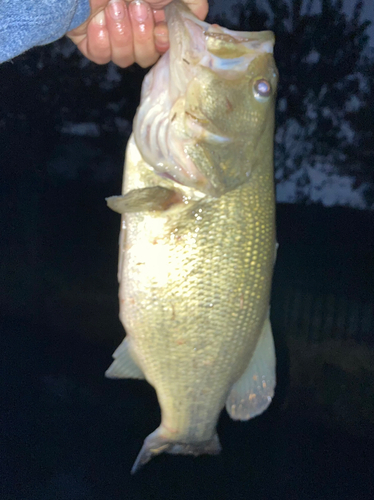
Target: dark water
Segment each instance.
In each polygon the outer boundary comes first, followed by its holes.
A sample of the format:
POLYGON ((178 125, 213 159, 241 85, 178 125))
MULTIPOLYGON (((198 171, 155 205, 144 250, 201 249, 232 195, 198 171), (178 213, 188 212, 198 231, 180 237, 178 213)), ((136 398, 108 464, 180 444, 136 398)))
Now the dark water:
POLYGON ((159 425, 159 412, 154 392, 144 381, 107 381, 102 376, 109 363, 112 348, 102 343, 86 340, 73 333, 62 336, 50 331, 46 325, 23 322, 13 318, 3 318, 1 340, 2 370, 2 393, 1 500, 78 499, 96 500, 123 499, 201 499, 205 498, 234 499, 370 499, 373 492, 374 435, 357 437, 352 433, 314 423, 303 412, 303 408, 289 410, 282 408, 286 382, 280 381, 278 394, 269 410, 262 416, 247 423, 235 423, 223 412, 218 429, 223 449, 221 456, 195 458, 164 455, 155 458, 133 477, 129 472, 144 438, 159 425))

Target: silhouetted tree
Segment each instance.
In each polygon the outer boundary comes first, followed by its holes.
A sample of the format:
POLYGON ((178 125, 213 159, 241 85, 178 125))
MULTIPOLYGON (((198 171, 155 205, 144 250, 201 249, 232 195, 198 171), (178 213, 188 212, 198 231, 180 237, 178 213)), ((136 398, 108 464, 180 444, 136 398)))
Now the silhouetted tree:
POLYGON ((364 183, 372 182, 372 160, 373 142, 369 123, 373 123, 372 115, 373 85, 369 83, 373 63, 365 54, 368 42, 366 31, 370 21, 361 21, 362 2, 357 1, 351 17, 344 11, 342 0, 267 0, 267 9, 260 9, 255 2, 250 1, 236 6, 237 21, 230 24, 227 18, 222 22, 238 30, 255 30, 272 29, 276 35, 275 56, 280 75, 278 94, 276 148, 275 153, 276 175, 278 182, 293 179, 299 188, 299 196, 308 198, 308 186, 310 182, 310 168, 314 167, 325 172, 356 175, 355 188, 360 187, 364 183), (370 89, 365 92, 364 88, 369 85, 370 89))
POLYGON ((345 148, 347 156, 347 160, 344 165, 348 173, 354 173, 356 180, 356 187, 365 184, 364 194, 368 207, 374 207, 374 110, 374 58, 365 57, 361 70, 362 82, 357 97, 354 98, 348 110, 348 115, 353 131, 352 138, 348 142, 345 148))
MULTIPOLYGON (((255 1, 248 1, 236 6, 236 21, 232 22, 227 17, 218 21, 234 29, 247 30, 272 29, 276 35, 275 55, 280 74, 278 94, 275 161, 277 182, 291 180, 297 184, 300 199, 307 199, 312 170, 355 175, 355 188, 365 188, 368 204, 372 190, 372 135, 371 128, 373 108, 372 59, 366 54, 368 38, 365 31, 370 22, 361 20, 362 2, 357 2, 350 17, 343 9, 342 0, 267 0, 267 9, 259 8, 255 1)), ((70 41, 63 39, 51 45, 36 48, 8 63, 0 66, 0 108, 2 112, 0 147, 5 153, 6 162, 14 166, 8 171, 23 170, 25 166, 40 170, 61 138, 61 134, 70 124, 93 123, 97 129, 96 147, 100 161, 110 161, 112 151, 124 151, 124 144, 130 132, 132 119, 139 101, 141 82, 145 72, 136 66, 122 70, 111 65, 99 66, 87 61, 72 45, 70 41)))

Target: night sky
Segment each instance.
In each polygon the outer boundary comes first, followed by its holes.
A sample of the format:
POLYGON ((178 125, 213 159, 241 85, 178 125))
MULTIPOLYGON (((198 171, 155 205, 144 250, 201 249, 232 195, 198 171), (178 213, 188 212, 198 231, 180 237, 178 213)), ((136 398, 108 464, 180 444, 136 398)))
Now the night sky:
MULTIPOLYGON (((374 3, 370 0, 363 0, 363 17, 371 21, 372 25, 368 28, 368 32, 370 35, 370 46, 374 49, 374 3)), ((232 6, 238 3, 238 2, 231 0, 212 0, 208 3, 211 5, 211 9, 210 9, 212 13, 219 13, 226 12, 227 15, 232 15, 232 6)), ((345 9, 347 13, 351 13, 356 2, 352 0, 343 0, 343 4, 345 9)), ((268 4, 266 0, 252 0, 260 6, 266 8, 268 4)), ((320 4, 320 0, 314 0, 314 9, 318 10, 320 4)), ((306 3, 304 0, 304 4, 306 3)))

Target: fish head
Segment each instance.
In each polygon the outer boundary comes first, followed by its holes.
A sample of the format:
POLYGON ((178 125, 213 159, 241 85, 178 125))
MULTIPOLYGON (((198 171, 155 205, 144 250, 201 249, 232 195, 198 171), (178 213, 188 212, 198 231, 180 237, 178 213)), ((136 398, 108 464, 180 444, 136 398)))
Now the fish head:
POLYGON ((140 152, 149 165, 160 175, 181 184, 213 196, 219 196, 250 180, 254 171, 272 163, 274 124, 274 108, 278 75, 273 56, 274 36, 272 32, 236 32, 200 21, 180 1, 174 1, 167 8, 170 49, 147 75, 143 85, 141 102, 134 123, 134 135, 140 152))

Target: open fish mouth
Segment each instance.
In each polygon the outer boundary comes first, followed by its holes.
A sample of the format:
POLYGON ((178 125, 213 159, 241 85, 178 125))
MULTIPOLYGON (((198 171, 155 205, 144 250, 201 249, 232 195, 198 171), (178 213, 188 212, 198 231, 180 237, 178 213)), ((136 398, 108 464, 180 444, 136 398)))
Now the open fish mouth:
POLYGON ((225 127, 225 120, 216 120, 214 108, 225 108, 229 116, 227 121, 235 122, 235 116, 241 113, 240 104, 233 105, 228 97, 223 103, 210 102, 217 91, 221 96, 240 83, 251 70, 254 61, 259 57, 272 58, 274 35, 271 31, 255 32, 236 32, 216 25, 211 25, 196 18, 182 2, 175 0, 165 8, 171 48, 149 72, 143 83, 141 102, 134 121, 134 138, 141 155, 153 170, 164 178, 172 179, 180 185, 196 189, 206 194, 216 196, 234 187, 241 181, 236 179, 235 170, 239 171, 235 165, 227 166, 225 158, 213 160, 217 151, 228 146, 238 149, 244 144, 246 134, 251 137, 244 125, 238 132, 238 127, 225 127), (227 181, 221 177, 230 172, 231 180, 227 181), (210 96, 206 89, 211 86, 210 96), (195 154, 198 149, 200 157, 195 154))
POLYGON ((215 24, 211 25, 198 19, 186 8, 181 7, 179 3, 174 1, 166 7, 166 17, 168 24, 171 52, 182 51, 185 61, 194 64, 198 60, 200 65, 221 73, 226 78, 235 77, 246 70, 251 61, 261 53, 273 53, 275 38, 273 32, 269 31, 253 32, 245 32, 233 31, 215 24), (183 24, 184 29, 180 30, 183 24))

